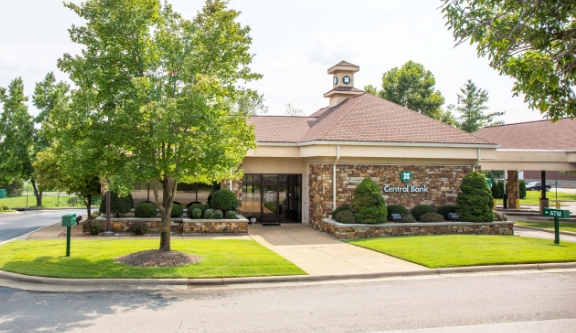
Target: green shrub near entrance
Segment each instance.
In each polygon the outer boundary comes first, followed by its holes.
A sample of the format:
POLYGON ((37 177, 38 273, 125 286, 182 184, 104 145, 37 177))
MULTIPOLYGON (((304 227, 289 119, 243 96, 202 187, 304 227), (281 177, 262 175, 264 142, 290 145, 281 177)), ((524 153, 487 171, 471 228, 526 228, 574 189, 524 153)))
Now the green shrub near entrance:
POLYGON ((522 199, 526 198, 527 192, 526 188, 526 184, 525 184, 524 180, 519 180, 519 198, 522 199))
POLYGON ((336 215, 340 212, 346 210, 350 210, 350 206, 348 205, 343 205, 335 209, 332 213, 332 219, 335 220, 336 220, 336 215))
POLYGON ((418 205, 413 208, 411 214, 419 221, 421 221, 421 216, 427 213, 431 213, 435 212, 435 210, 432 206, 426 205, 418 205))
POLYGON ((91 220, 87 220, 89 221, 84 222, 82 226, 82 231, 85 233, 89 233, 92 235, 98 235, 103 229, 102 223, 99 221, 91 220))
POLYGON ((494 200, 491 192, 486 182, 486 178, 480 172, 472 172, 465 176, 460 187, 461 192, 458 194, 457 201, 457 212, 461 221, 468 222, 492 222, 494 219, 493 210, 494 200))
POLYGON ((418 221, 410 214, 404 214, 400 216, 403 218, 397 222, 404 223, 414 223, 418 221))
POLYGON ((348 223, 353 224, 351 223, 356 223, 356 220, 354 214, 349 210, 345 210, 338 212, 336 215, 336 221, 342 223, 348 223))
POLYGON ((128 230, 136 235, 142 235, 148 232, 149 228, 148 229, 148 224, 145 222, 134 222, 130 224, 128 230))
POLYGON ((171 217, 177 218, 182 216, 183 214, 183 208, 180 204, 176 203, 173 203, 173 206, 171 212, 171 217))
POLYGON ((135 217, 146 218, 156 217, 157 216, 157 212, 156 207, 154 204, 150 203, 143 202, 143 203, 138 204, 135 209, 135 214, 134 212, 135 217))
POLYGON ((420 221, 425 222, 444 222, 444 217, 440 214, 432 212, 429 212, 420 216, 420 221))
MULTIPOLYGON (((110 209, 111 214, 116 214, 116 216, 130 212, 132 205, 132 195, 130 194, 125 197, 119 197, 117 193, 113 192, 110 192, 110 200, 111 204, 110 209)), ((100 208, 100 212, 105 215, 106 211, 106 195, 101 198, 100 208)))
POLYGON ((228 189, 223 188, 216 191, 213 195, 210 202, 210 207, 215 210, 220 210, 224 211, 235 210, 238 208, 238 201, 234 193, 228 189))
POLYGON ((392 214, 408 215, 409 213, 408 211, 404 206, 400 205, 388 205, 387 208, 387 212, 389 216, 392 214))
POLYGON ((193 213, 194 209, 200 209, 201 213, 201 216, 207 209, 208 208, 204 205, 199 203, 194 203, 188 206, 187 215, 191 218, 201 218, 199 217, 194 217, 193 213))
POLYGON ((214 210, 212 209, 208 209, 204 212, 203 216, 204 214, 204 219, 213 219, 214 217, 214 210))
POLYGON ((226 213, 225 218, 228 219, 237 219, 237 215, 235 211, 229 211, 227 212, 226 213))
POLYGON ((221 219, 223 218, 223 214, 221 210, 214 210, 213 214, 213 218, 216 219, 221 219))
POLYGON ((383 223, 387 222, 387 209, 379 187, 371 178, 367 177, 355 188, 354 195, 351 203, 350 210, 354 213, 356 221, 359 223, 369 223, 367 224, 383 223))
POLYGON ((193 219, 200 219, 202 216, 202 210, 198 208, 195 208, 191 210, 190 209, 189 207, 188 212, 192 211, 192 215, 191 217, 189 212, 188 215, 193 219))

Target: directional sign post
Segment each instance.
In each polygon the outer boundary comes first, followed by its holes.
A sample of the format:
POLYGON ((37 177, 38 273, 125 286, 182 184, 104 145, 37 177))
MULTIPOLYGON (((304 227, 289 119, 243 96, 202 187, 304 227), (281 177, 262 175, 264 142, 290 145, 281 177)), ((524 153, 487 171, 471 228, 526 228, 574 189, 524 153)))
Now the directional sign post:
POLYGON ((544 208, 544 210, 543 215, 549 217, 554 217, 555 239, 554 243, 559 244, 560 240, 559 227, 559 218, 569 218, 570 216, 570 211, 568 210, 553 209, 549 208, 544 208))

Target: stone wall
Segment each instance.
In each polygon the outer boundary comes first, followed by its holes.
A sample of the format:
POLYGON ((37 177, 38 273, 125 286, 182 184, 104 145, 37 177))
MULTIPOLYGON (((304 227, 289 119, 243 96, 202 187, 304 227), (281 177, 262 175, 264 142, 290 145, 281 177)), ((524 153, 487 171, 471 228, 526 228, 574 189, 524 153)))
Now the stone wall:
MULTIPOLYGON (((354 165, 342 164, 337 166, 336 174, 337 196, 337 207, 346 204, 350 204, 355 187, 366 177, 370 177, 378 184, 381 189, 386 185, 393 187, 404 187, 408 185, 418 187, 426 186, 428 191, 424 192, 406 193, 402 192, 388 193, 382 193, 387 205, 396 204, 411 208, 422 204, 438 206, 446 204, 455 204, 462 178, 472 171, 472 166, 425 166, 403 165, 354 165), (400 173, 404 170, 411 170, 413 178, 409 183, 404 183, 400 178, 400 173)), ((310 164, 309 187, 310 195, 309 224, 316 229, 323 218, 328 218, 333 210, 332 201, 332 189, 333 164, 310 164)), ((477 167, 477 171, 481 170, 477 167)))
POLYGON ((501 222, 481 223, 459 222, 423 223, 386 223, 377 225, 343 224, 327 219, 325 219, 318 224, 318 229, 338 239, 355 239, 377 237, 400 236, 426 235, 449 234, 470 234, 493 235, 514 235, 513 230, 514 222, 501 222))
MULTIPOLYGON (((241 216, 236 220, 224 219, 217 220, 181 219, 172 219, 171 226, 171 232, 184 235, 211 234, 247 234, 248 230, 248 220, 241 216)), ((138 222, 146 222, 149 228, 148 234, 160 234, 162 223, 160 218, 121 218, 112 218, 110 222, 111 231, 116 232, 128 232, 128 228, 131 223, 138 222)), ((100 217, 97 220, 105 224, 105 220, 100 217)))

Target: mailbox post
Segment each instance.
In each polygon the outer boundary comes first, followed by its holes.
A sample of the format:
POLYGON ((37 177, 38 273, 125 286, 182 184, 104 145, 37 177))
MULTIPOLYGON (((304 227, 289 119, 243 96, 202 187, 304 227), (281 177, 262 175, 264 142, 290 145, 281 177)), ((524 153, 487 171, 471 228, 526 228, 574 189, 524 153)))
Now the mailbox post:
POLYGON ((560 240, 559 225, 559 218, 569 218, 570 216, 570 211, 568 210, 553 209, 549 208, 544 208, 544 210, 543 215, 546 216, 550 217, 554 217, 555 238, 554 243, 559 244, 560 240))
POLYGON ((71 227, 76 224, 76 214, 66 214, 62 216, 62 224, 60 224, 64 227, 67 227, 67 237, 66 256, 69 257, 70 255, 71 235, 71 227))

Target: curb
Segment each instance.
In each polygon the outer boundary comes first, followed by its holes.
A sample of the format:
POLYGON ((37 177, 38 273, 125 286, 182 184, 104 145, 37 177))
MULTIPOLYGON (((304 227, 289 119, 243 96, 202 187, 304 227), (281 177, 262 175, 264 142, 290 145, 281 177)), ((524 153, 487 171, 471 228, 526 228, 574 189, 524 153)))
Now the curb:
POLYGON ((0 270, 0 278, 8 279, 13 281, 47 285, 80 286, 125 286, 142 285, 197 286, 210 286, 267 283, 291 283, 337 281, 399 277, 427 276, 453 274, 466 274, 483 272, 530 271, 539 271, 553 269, 576 269, 576 261, 566 263, 554 263, 530 264, 479 266, 431 269, 410 271, 336 275, 308 275, 284 276, 229 278, 209 278, 193 279, 189 278, 169 279, 121 279, 117 278, 105 279, 82 279, 54 278, 24 275, 0 270))
MULTIPOLYGON (((555 232, 554 230, 543 228, 527 226, 523 226, 515 225, 514 228, 520 228, 532 230, 545 232, 554 234, 555 232)), ((571 236, 576 236, 576 232, 562 231, 562 230, 558 232, 562 235, 571 236)))

